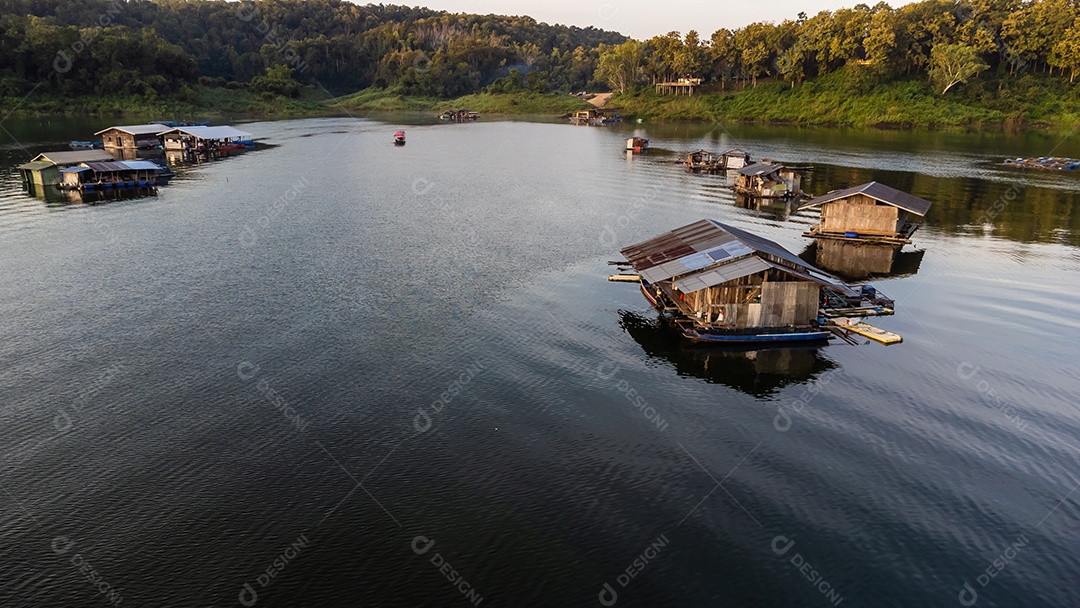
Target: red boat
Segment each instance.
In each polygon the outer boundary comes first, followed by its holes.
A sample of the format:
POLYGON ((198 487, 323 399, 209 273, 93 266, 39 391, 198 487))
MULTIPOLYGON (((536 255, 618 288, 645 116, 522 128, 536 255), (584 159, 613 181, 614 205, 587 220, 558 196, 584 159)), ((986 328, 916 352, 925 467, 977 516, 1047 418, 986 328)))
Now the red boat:
POLYGON ((394 145, 405 145, 405 132, 402 130, 398 130, 394 135, 394 145))

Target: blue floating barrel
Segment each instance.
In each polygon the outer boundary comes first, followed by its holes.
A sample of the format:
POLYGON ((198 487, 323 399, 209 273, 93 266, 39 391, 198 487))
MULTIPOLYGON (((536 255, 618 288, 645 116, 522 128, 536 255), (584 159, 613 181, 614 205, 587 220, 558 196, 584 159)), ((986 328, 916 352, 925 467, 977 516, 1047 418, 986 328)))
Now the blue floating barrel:
POLYGON ((856 238, 858 237, 858 233, 853 231, 849 231, 844 233, 845 238, 856 238))
POLYGON ((869 285, 864 285, 862 288, 862 293, 865 297, 873 299, 876 295, 876 290, 873 286, 869 285))
POLYGON ((138 183, 138 187, 142 188, 147 186, 147 182, 145 181, 139 181, 138 183))
POLYGON ((1075 163, 1075 162, 1067 166, 1068 171, 1069 170, 1074 170, 1080 167, 1080 163, 1075 163))

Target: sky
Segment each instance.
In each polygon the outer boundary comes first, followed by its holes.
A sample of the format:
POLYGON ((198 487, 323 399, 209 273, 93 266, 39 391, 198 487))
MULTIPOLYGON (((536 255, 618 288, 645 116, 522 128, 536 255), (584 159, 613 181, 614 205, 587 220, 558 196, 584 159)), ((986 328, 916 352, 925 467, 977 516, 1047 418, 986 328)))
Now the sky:
MULTIPOLYGON (((756 21, 779 21, 795 18, 801 10, 811 15, 821 11, 854 6, 859 0, 761 0, 757 2, 713 0, 680 0, 671 4, 653 0, 399 0, 395 3, 458 12, 485 14, 526 15, 550 24, 575 25, 581 27, 594 26, 601 29, 613 30, 637 39, 645 39, 675 30, 684 33, 694 28, 703 39, 708 39, 714 31, 722 27, 734 29, 756 21)), ((906 3, 901 1, 889 4, 894 7, 906 3)), ((872 4, 877 0, 860 0, 872 4)))

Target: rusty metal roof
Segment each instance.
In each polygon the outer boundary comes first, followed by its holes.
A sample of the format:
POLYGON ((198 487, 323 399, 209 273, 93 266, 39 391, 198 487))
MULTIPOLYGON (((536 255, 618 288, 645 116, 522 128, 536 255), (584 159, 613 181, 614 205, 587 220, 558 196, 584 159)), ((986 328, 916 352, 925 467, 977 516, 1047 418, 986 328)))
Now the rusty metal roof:
POLYGON ((814 198, 799 206, 798 210, 801 210, 814 207, 858 194, 864 195, 884 203, 895 206, 920 216, 924 216, 933 204, 929 201, 880 183, 873 181, 861 185, 839 190, 835 190, 824 195, 814 198))
POLYGON ((688 293, 771 268, 777 268, 820 283, 844 289, 838 279, 814 267, 773 241, 713 220, 705 219, 673 230, 638 244, 624 248, 621 252, 640 275, 648 282, 676 279, 676 286, 688 293), (782 264, 756 254, 765 254, 786 262, 782 264))

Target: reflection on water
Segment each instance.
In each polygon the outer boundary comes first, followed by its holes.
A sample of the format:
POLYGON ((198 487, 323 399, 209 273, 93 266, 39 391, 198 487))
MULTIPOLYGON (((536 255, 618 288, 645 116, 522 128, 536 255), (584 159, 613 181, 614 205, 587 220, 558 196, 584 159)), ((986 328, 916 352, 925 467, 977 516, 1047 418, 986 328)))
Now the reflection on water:
POLYGON ((757 212, 759 217, 764 217, 779 221, 787 220, 797 207, 800 201, 799 199, 760 198, 737 193, 734 195, 736 207, 757 212))
POLYGON ((816 243, 810 244, 799 257, 820 268, 847 280, 862 280, 871 277, 887 277, 895 278, 917 274, 926 250, 904 251, 892 246, 850 242, 834 239, 819 239, 816 243))
POLYGON ((756 397, 766 397, 776 393, 785 386, 807 382, 836 367, 835 363, 820 355, 819 349, 828 343, 779 348, 743 347, 690 344, 656 315, 647 317, 635 312, 621 310, 619 324, 642 348, 648 356, 673 364, 679 376, 693 376, 711 383, 722 384, 756 397))

